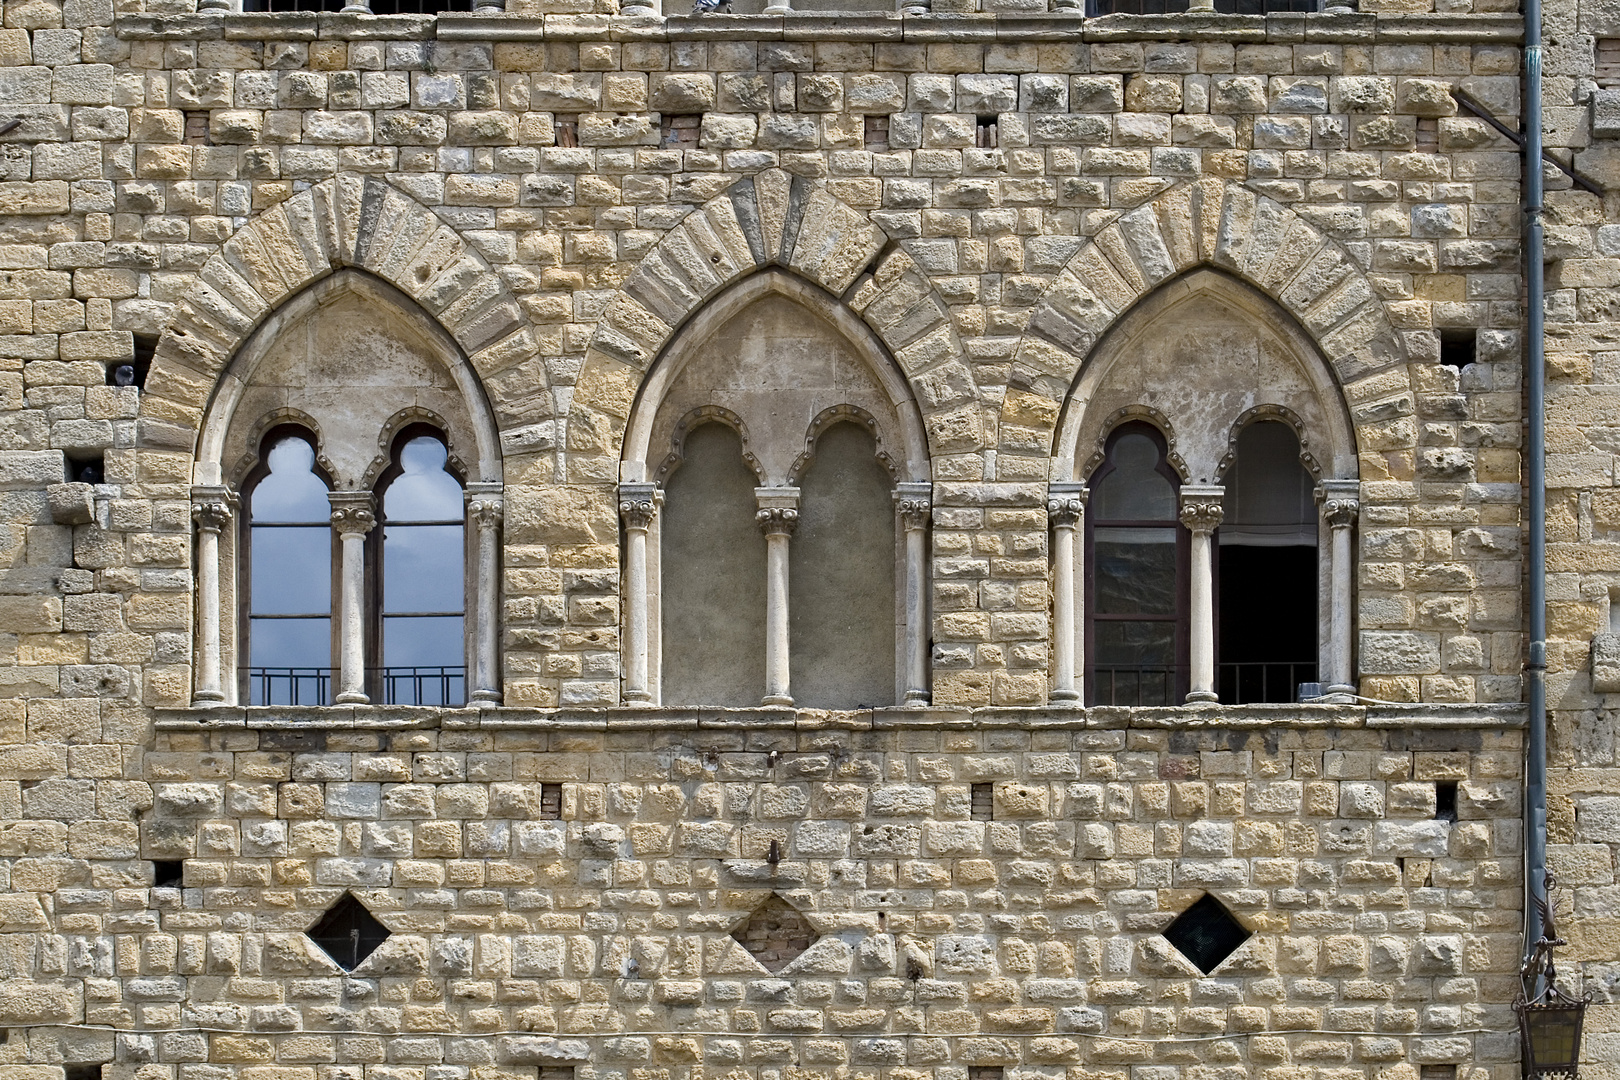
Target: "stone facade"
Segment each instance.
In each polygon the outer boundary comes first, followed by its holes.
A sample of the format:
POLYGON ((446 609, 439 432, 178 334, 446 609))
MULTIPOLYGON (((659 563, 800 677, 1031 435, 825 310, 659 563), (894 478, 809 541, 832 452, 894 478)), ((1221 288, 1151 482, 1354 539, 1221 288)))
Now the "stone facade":
MULTIPOLYGON (((0 38, 0 186, 0 658, 0 1074, 62 1080, 64 1066, 104 1063, 107 1080, 486 1080, 804 1078, 1150 1080, 1222 1076, 1420 1078, 1420 1066, 1455 1066, 1470 1080, 1510 1080, 1521 899, 1524 618, 1518 152, 1451 97, 1455 87, 1517 124, 1523 26, 1497 0, 1363 0, 1359 13, 1084 17, 1004 0, 934 0, 932 15, 620 16, 613 1, 510 3, 505 13, 392 16, 194 11, 188 1, 10 0, 0 38), (658 706, 658 468, 680 419, 645 398, 726 298, 769 276, 873 364, 864 403, 896 484, 895 661, 898 706, 855 710, 658 706), (1184 488, 1220 483, 1243 416, 1293 421, 1345 556, 1324 570, 1323 657, 1340 640, 1355 701, 1140 709, 1077 705, 1084 487, 1109 429, 1133 419, 1162 429, 1184 488), (336 489, 369 490, 401 424, 439 422, 467 482, 470 708, 243 706, 234 690, 238 495, 268 424, 302 417, 354 452, 328 460, 336 489), (1295 350, 1305 406, 1226 380, 1227 354, 1152 353, 1150 314, 1208 278, 1228 313, 1295 350), (312 309, 364 330, 358 295, 433 374, 402 387, 371 367, 254 389, 243 365, 312 309), (1251 935, 1220 967, 1200 972, 1162 933, 1208 893, 1251 935), (391 933, 348 973, 304 934, 347 893, 391 933), (326 385, 346 421, 291 399, 326 385), (1129 382, 1150 353, 1176 377, 1129 382), (1460 337, 1473 343, 1466 366, 1440 362, 1460 337)), ((1620 963, 1613 889, 1620 811, 1610 692, 1620 691, 1620 509, 1614 455, 1620 220, 1613 202, 1553 175, 1549 212, 1551 839, 1577 981, 1596 995, 1587 1044, 1594 1074, 1613 1071, 1620 963)), ((1620 14, 1598 0, 1549 5, 1548 142, 1599 186, 1620 181, 1620 158, 1594 65, 1620 14)), ((791 454, 759 503, 787 537, 791 454)))

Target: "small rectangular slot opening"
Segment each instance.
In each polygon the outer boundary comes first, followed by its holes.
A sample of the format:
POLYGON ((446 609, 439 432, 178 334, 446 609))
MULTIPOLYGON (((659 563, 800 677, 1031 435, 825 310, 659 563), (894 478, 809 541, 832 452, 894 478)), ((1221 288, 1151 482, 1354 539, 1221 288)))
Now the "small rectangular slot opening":
POLYGON ((970 1066, 968 1070, 968 1080, 1004 1080, 1004 1066, 970 1066))
POLYGON ((998 117, 994 115, 986 115, 977 117, 976 132, 976 147, 984 149, 997 148, 999 144, 998 117))
POLYGON ((994 786, 990 783, 976 783, 971 785, 971 817, 975 820, 993 820, 994 799, 994 786))
POLYGON ((544 1065, 539 1068, 538 1080, 574 1080, 576 1069, 574 1065, 544 1065))
POLYGON ((1420 1080, 1456 1080, 1458 1070, 1458 1066, 1454 1064, 1434 1064, 1430 1065, 1422 1065, 1420 1071, 1420 1080))
POLYGON ((1475 362, 1476 354, 1477 331, 1473 328, 1454 328, 1440 330, 1440 362, 1445 366, 1461 369, 1475 362))
POLYGON ((71 1063, 63 1065, 64 1075, 64 1080, 101 1080, 103 1067, 101 1063, 71 1063))
POLYGON ((864 118, 864 144, 867 149, 887 149, 889 145, 889 126, 890 118, 886 115, 869 115, 864 118))
POLYGON ((154 860, 152 864, 153 868, 153 888, 183 888, 184 860, 154 860))
POLYGON ((1458 818, 1457 804, 1458 800, 1458 781, 1437 781, 1436 786, 1436 804, 1435 819, 1455 823, 1458 818))
POLYGON ((81 451, 65 455, 66 465, 66 478, 68 482, 78 482, 94 484, 104 483, 105 472, 104 453, 100 451, 81 451))
POLYGON ((562 784, 546 783, 541 785, 540 819, 559 820, 562 816, 562 784))
POLYGON ((1595 57, 1594 74, 1597 84, 1601 87, 1609 87, 1620 86, 1620 38, 1598 38, 1595 42, 1595 57))
POLYGON ((701 114, 664 116, 662 127, 662 145, 666 148, 697 149, 699 145, 702 118, 701 114))
POLYGON ((210 136, 210 116, 208 111, 202 110, 188 110, 183 113, 184 121, 184 143, 194 145, 211 145, 210 136))
POLYGON ((557 115, 554 121, 555 142, 558 147, 578 148, 578 115, 557 115))

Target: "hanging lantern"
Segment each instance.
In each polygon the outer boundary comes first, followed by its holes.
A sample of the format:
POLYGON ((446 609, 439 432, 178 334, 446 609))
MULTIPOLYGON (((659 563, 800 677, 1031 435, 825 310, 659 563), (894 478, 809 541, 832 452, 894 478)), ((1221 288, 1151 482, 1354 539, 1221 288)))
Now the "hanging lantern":
POLYGON ((1567 943, 1557 936, 1550 897, 1555 884, 1554 876, 1545 876, 1545 894, 1549 899, 1535 898, 1535 905, 1542 918, 1542 932, 1521 972, 1526 987, 1513 1004, 1519 1023, 1521 1047, 1521 1075, 1525 1080, 1574 1079, 1578 1074, 1584 1014, 1591 1000, 1590 994, 1578 999, 1565 993, 1557 984, 1551 948, 1567 943))

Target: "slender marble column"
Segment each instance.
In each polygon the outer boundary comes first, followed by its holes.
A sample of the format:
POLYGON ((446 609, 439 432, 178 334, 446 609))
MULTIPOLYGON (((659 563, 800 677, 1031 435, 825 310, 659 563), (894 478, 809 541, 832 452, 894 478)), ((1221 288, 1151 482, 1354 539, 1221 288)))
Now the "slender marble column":
POLYGON ((499 673, 500 557, 500 532, 503 515, 502 484, 476 481, 467 485, 467 515, 476 532, 477 552, 477 569, 473 677, 470 681, 470 701, 480 703, 498 703, 503 699, 499 673))
POLYGON ((1330 530, 1330 623, 1329 648, 1330 670, 1325 673, 1327 695, 1348 697, 1357 693, 1352 662, 1353 566, 1353 531, 1359 512, 1359 480, 1324 480, 1319 486, 1318 492, 1323 518, 1330 530))
POLYGON ((1190 631, 1189 651, 1190 667, 1190 690, 1186 698, 1189 703, 1218 701, 1215 691, 1215 670, 1212 535, 1224 516, 1223 500, 1224 487, 1216 485, 1183 485, 1180 490, 1181 497, 1180 520, 1191 532, 1190 631))
POLYGON ((755 488, 758 507, 756 519, 765 537, 767 546, 766 669, 766 691, 762 704, 791 706, 789 616, 789 540, 796 527, 798 518, 799 489, 795 487, 755 488))
POLYGON ((1083 688, 1077 660, 1080 653, 1081 641, 1076 614, 1080 604, 1082 587, 1075 573, 1075 552, 1077 531, 1082 522, 1089 489, 1077 482, 1056 482, 1049 484, 1047 510, 1052 533, 1053 587, 1053 688, 1050 699, 1059 702, 1081 701, 1083 688))
POLYGON ((897 486, 894 496, 904 529, 905 547, 905 642, 904 655, 905 687, 904 700, 906 704, 922 705, 929 704, 928 601, 927 537, 931 516, 932 483, 924 482, 903 482, 897 486))
POLYGON ((197 551, 198 611, 198 657, 193 705, 222 704, 226 699, 223 686, 220 593, 222 570, 220 559, 220 535, 233 518, 234 496, 224 487, 199 487, 192 488, 192 516, 198 530, 197 551))
POLYGON ((366 536, 376 523, 372 493, 346 491, 328 493, 332 508, 331 521, 341 540, 339 693, 334 700, 339 704, 364 704, 370 702, 365 687, 364 548, 366 536))
POLYGON ((658 510, 662 497, 655 484, 642 482, 619 484, 619 511, 625 531, 624 597, 627 607, 626 624, 624 698, 628 704, 653 704, 654 697, 650 683, 651 620, 650 613, 651 588, 648 571, 648 551, 649 533, 658 510))

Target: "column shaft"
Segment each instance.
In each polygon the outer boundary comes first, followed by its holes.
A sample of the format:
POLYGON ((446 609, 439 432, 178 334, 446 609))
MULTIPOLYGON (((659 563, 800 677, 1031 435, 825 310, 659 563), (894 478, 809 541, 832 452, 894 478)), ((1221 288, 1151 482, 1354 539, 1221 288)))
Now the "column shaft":
POLYGON ((1191 532, 1189 638, 1189 692, 1186 699, 1189 703, 1218 701, 1215 689, 1216 667, 1214 632, 1213 578, 1213 534, 1223 517, 1223 488, 1215 485, 1182 485, 1180 519, 1191 532))
POLYGON ((1082 699, 1082 688, 1078 662, 1080 637, 1077 619, 1081 589, 1075 573, 1075 551, 1077 530, 1082 520, 1087 490, 1076 483, 1055 484, 1049 486, 1047 509, 1052 532, 1053 590, 1053 685, 1051 700, 1061 702, 1075 702, 1082 699))
POLYGON ((333 492, 328 496, 333 506, 332 521, 341 541, 339 687, 335 702, 341 704, 364 704, 370 702, 365 687, 365 624, 364 597, 365 537, 376 522, 370 492, 333 492))
POLYGON ((931 518, 931 501, 932 485, 928 483, 902 483, 894 494, 904 530, 905 552, 904 703, 912 705, 929 704, 928 605, 927 531, 931 518))
POLYGON ((200 704, 224 702, 220 597, 221 569, 219 535, 231 520, 232 510, 228 492, 218 489, 192 505, 192 516, 198 527, 197 560, 198 606, 198 657, 193 701, 200 704))
POLYGON ((1353 541, 1354 525, 1359 512, 1359 482, 1354 480, 1323 480, 1316 492, 1322 505, 1323 520, 1330 529, 1330 589, 1328 671, 1322 673, 1327 694, 1347 699, 1357 691, 1354 669, 1352 640, 1354 607, 1353 576, 1354 560, 1353 541))
POLYGON ((623 696, 627 703, 651 704, 654 699, 651 686, 650 665, 652 622, 650 613, 651 587, 648 570, 648 550, 649 532, 657 511, 659 495, 654 485, 647 483, 623 483, 620 488, 619 510, 625 529, 624 597, 626 605, 624 664, 625 672, 623 696))
POLYGON ((798 520, 799 489, 795 487, 755 488, 758 507, 756 519, 765 536, 767 548, 766 639, 765 705, 791 706, 789 612, 789 542, 798 520))
POLYGON ((500 532, 503 514, 503 503, 500 484, 469 484, 468 515, 476 531, 477 555, 476 602, 472 678, 469 682, 471 702, 499 703, 502 699, 499 669, 500 601, 500 532))

